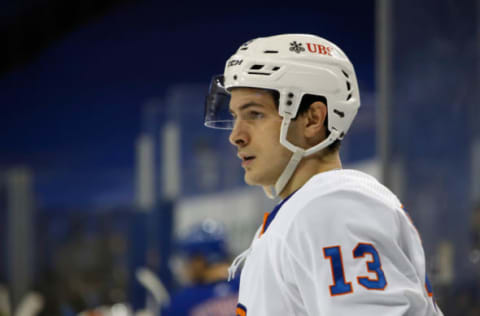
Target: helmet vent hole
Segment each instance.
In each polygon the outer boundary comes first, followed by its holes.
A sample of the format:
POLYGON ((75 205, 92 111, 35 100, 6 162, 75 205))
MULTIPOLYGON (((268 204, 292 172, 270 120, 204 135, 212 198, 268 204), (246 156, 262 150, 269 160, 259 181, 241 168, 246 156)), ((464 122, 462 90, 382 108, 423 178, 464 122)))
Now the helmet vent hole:
POLYGON ((248 72, 248 74, 255 75, 263 75, 267 76, 271 75, 271 73, 263 72, 248 72))
POLYGON ((350 91, 351 89, 351 85, 349 81, 346 82, 347 88, 347 90, 350 91))
POLYGON ((340 117, 343 118, 345 115, 345 113, 341 111, 337 110, 339 109, 334 109, 334 111, 332 111, 340 117))
POLYGON ((249 68, 252 70, 258 70, 262 69, 264 65, 263 65, 255 64, 257 65, 253 65, 249 68))
POLYGON ((280 69, 280 67, 278 66, 276 66, 272 68, 272 71, 276 71, 280 69))
POLYGON ((265 50, 264 53, 267 54, 275 54, 280 53, 276 50, 265 50))
POLYGON ((347 99, 347 101, 351 99, 352 95, 351 93, 350 93, 347 98, 346 101, 347 99))
POLYGON ((349 78, 349 76, 343 69, 342 72, 346 78, 349 78))

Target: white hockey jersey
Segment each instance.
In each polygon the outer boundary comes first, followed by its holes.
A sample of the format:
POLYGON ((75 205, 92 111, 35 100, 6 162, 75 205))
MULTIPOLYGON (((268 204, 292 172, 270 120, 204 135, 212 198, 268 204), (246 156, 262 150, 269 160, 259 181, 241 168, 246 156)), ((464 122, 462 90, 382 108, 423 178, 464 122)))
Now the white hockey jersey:
POLYGON ((419 235, 396 196, 371 176, 355 170, 334 170, 315 175, 302 187, 281 203, 269 214, 247 252, 248 256, 241 274, 239 299, 236 315, 245 316, 268 316, 277 315, 300 316, 386 315, 393 316, 431 316, 443 315, 434 301, 425 270, 425 256, 419 235))

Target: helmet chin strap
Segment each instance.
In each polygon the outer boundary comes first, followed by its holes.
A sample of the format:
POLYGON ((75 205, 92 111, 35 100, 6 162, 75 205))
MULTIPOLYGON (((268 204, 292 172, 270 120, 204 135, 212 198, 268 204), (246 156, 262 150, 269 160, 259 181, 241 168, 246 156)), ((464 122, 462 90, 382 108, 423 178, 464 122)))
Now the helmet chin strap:
POLYGON ((284 170, 277 180, 274 186, 264 187, 265 194, 271 199, 277 198, 281 192, 282 192, 294 173, 303 157, 306 157, 318 152, 328 146, 339 138, 339 132, 335 130, 331 131, 327 138, 318 144, 306 150, 294 145, 287 140, 287 134, 291 119, 287 116, 285 116, 282 121, 280 136, 280 143, 289 150, 293 152, 293 154, 284 170))
POLYGON ((274 187, 274 192, 275 196, 277 196, 281 193, 293 174, 301 160, 304 156, 305 151, 303 150, 298 150, 293 153, 293 154, 290 160, 280 176, 277 180, 274 187))

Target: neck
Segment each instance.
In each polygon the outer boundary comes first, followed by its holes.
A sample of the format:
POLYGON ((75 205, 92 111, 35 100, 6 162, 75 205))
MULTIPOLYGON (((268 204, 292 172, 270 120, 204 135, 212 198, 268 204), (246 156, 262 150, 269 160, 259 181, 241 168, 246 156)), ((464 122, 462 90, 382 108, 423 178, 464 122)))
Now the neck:
POLYGON ((330 153, 322 153, 321 156, 314 155, 310 157, 306 157, 302 159, 294 173, 289 181, 285 187, 279 195, 283 199, 284 199, 304 185, 307 181, 315 175, 319 173, 342 168, 340 157, 338 151, 330 153))

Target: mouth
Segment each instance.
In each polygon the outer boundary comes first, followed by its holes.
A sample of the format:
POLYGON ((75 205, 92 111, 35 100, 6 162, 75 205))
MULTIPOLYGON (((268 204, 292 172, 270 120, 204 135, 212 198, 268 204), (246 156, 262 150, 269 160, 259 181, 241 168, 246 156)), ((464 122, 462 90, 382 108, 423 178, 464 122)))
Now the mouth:
POLYGON ((242 167, 245 167, 251 164, 256 157, 254 156, 245 156, 241 158, 242 160, 242 167))

